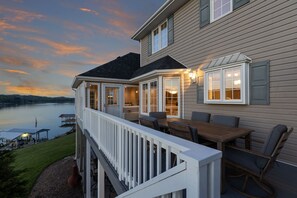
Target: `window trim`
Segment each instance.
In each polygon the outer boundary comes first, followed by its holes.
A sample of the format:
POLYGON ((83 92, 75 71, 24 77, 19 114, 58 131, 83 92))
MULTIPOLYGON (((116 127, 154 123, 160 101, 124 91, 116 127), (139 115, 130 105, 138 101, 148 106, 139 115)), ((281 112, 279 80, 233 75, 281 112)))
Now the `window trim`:
MULTIPOLYGON (((140 95, 139 93, 140 99, 139 104, 140 114, 145 115, 149 115, 150 109, 151 109, 150 104, 150 83, 153 82, 157 82, 157 94, 159 93, 158 91, 159 87, 159 83, 157 78, 155 78, 153 79, 141 82, 139 84, 140 90, 139 88, 140 93, 140 95), (143 112, 143 84, 148 84, 148 103, 147 105, 148 109, 147 107, 148 112, 143 112)), ((159 102, 158 102, 157 107, 159 106, 159 102)), ((156 99, 158 101, 158 95, 156 99)))
POLYGON ((162 90, 163 96, 163 102, 162 106, 163 111, 167 112, 166 111, 166 101, 165 96, 166 98, 165 87, 165 80, 168 79, 177 79, 179 84, 178 89, 178 102, 177 100, 178 104, 178 115, 176 116, 171 115, 167 115, 168 118, 180 118, 181 112, 181 77, 163 77, 163 92, 162 90))
POLYGON ((215 19, 214 18, 214 1, 216 0, 210 0, 210 23, 211 23, 220 19, 229 14, 233 12, 233 0, 230 0, 230 7, 231 7, 230 11, 223 15, 222 15, 219 17, 215 19))
MULTIPOLYGON (((138 93, 139 91, 139 86, 137 85, 124 85, 123 90, 123 95, 124 93, 125 94, 125 88, 132 87, 138 88, 138 93)), ((139 100, 139 105, 127 106, 125 104, 126 100, 125 102, 125 95, 124 95, 123 99, 123 107, 127 107, 125 108, 130 107, 139 107, 140 103, 140 102, 139 100)))
POLYGON ((249 63, 234 63, 236 64, 225 65, 223 66, 210 69, 203 71, 205 72, 204 83, 204 103, 207 104, 249 104, 249 99, 248 101, 249 95, 249 91, 248 87, 249 83, 249 63), (224 71, 227 69, 234 68, 236 67, 240 67, 241 77, 240 75, 241 84, 240 88, 241 90, 241 99, 239 100, 226 100, 225 97, 225 86, 226 88, 225 82, 225 78, 224 71), (220 71, 220 83, 221 87, 220 88, 220 100, 209 100, 208 97, 208 84, 209 86, 208 78, 208 74, 216 71, 220 71))
POLYGON ((156 28, 151 31, 152 43, 152 54, 153 54, 167 47, 168 47, 168 20, 167 18, 166 20, 159 24, 157 28, 156 28), (167 35, 166 44, 162 49, 162 42, 161 27, 164 23, 167 23, 166 26, 166 33, 167 35), (155 51, 154 49, 155 45, 154 40, 154 31, 157 30, 158 28, 158 38, 159 36, 158 43, 158 50, 155 51))

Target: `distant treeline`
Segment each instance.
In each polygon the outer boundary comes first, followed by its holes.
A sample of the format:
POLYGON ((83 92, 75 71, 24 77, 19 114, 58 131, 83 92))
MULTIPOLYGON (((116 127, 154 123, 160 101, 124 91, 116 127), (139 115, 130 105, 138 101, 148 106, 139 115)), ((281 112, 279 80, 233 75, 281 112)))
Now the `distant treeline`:
POLYGON ((46 103, 72 103, 74 102, 74 98, 60 97, 47 97, 41 96, 23 95, 1 95, 0 93, 0 108, 1 106, 18 105, 27 104, 46 103))

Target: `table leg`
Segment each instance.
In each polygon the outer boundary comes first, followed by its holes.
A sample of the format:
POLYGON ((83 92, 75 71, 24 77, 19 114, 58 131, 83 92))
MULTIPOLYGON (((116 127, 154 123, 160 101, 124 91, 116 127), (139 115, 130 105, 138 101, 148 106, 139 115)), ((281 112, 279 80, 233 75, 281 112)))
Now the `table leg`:
POLYGON ((251 149, 251 134, 249 134, 245 136, 245 148, 249 150, 251 149))
MULTIPOLYGON (((225 191, 225 165, 223 155, 221 161, 221 193, 222 195, 225 191)), ((222 151, 222 155, 225 153, 224 152, 225 148, 225 144, 222 142, 217 142, 217 149, 221 151, 222 151)))

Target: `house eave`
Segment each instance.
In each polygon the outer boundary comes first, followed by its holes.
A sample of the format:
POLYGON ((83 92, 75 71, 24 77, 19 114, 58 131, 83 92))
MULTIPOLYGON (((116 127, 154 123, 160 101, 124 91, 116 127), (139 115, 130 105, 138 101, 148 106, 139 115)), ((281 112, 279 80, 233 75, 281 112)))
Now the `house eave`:
POLYGON ((107 78, 97 77, 81 76, 76 76, 74 79, 72 84, 72 88, 77 88, 81 83, 81 82, 85 81, 102 82, 119 83, 119 82, 122 83, 130 83, 130 80, 126 79, 107 78))
POLYGON ((146 35, 147 35, 149 31, 150 31, 158 25, 166 18, 172 14, 176 11, 187 2, 190 0, 167 0, 148 20, 137 30, 131 38, 131 39, 139 41, 146 35))
POLYGON ((187 68, 183 68, 185 69, 170 69, 158 70, 154 70, 150 72, 144 74, 133 78, 131 80, 130 78, 130 82, 138 82, 142 79, 143 79, 159 75, 174 74, 179 74, 183 72, 186 72, 187 70, 187 68))

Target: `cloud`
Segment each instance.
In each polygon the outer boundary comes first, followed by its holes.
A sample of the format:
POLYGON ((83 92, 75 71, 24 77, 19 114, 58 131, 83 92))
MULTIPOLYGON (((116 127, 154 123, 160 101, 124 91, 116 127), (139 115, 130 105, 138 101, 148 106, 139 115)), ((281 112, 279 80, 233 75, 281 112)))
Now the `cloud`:
POLYGON ((19 26, 13 25, 2 19, 0 19, 0 33, 3 32, 7 31, 5 30, 10 30, 14 31, 23 32, 36 33, 40 33, 41 31, 34 28, 22 26, 19 26))
POLYGON ((95 15, 99 15, 99 13, 97 11, 86 8, 80 8, 81 11, 91 13, 95 15))
POLYGON ((0 63, 10 66, 24 66, 38 69, 42 69, 48 66, 50 63, 49 61, 41 60, 36 58, 30 57, 14 56, 10 56, 6 55, 4 56, 0 56, 0 63))
POLYGON ((47 45, 55 50, 55 54, 60 55, 64 55, 79 54, 84 52, 87 51, 88 48, 83 46, 68 44, 52 41, 48 39, 44 38, 31 37, 27 39, 36 41, 43 44, 47 45))
POLYGON ((45 96, 67 96, 71 95, 71 90, 70 88, 58 89, 60 88, 50 87, 38 87, 32 86, 21 85, 17 86, 7 86, 6 88, 6 92, 12 94, 32 95, 45 96))
POLYGON ((12 9, 7 7, 1 6, 0 7, 0 13, 4 13, 4 19, 9 20, 7 21, 18 22, 30 22, 36 19, 43 19, 44 17, 43 15, 35 13, 22 10, 16 9, 12 9))
POLYGON ((12 83, 4 81, 0 81, 0 86, 8 86, 12 83))
POLYGON ((133 31, 134 33, 134 27, 133 29, 132 25, 121 19, 120 20, 118 19, 108 19, 107 22, 111 25, 120 29, 119 33, 123 34, 123 33, 128 36, 132 35, 133 31))
POLYGON ((24 75, 28 75, 30 74, 26 72, 21 70, 5 69, 1 69, 1 70, 9 73, 20 74, 24 75))
POLYGON ((122 11, 120 8, 112 7, 113 8, 109 7, 104 7, 103 9, 109 13, 117 18, 120 18, 124 20, 130 20, 134 18, 135 18, 135 16, 126 12, 122 11))
POLYGON ((64 69, 60 70, 59 70, 54 73, 56 73, 60 75, 67 76, 65 77, 73 78, 77 75, 83 72, 73 70, 73 69, 70 70, 64 69))

